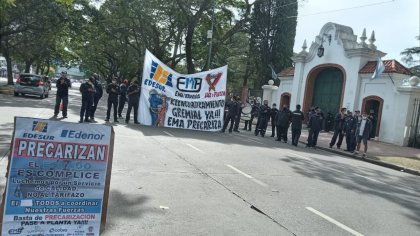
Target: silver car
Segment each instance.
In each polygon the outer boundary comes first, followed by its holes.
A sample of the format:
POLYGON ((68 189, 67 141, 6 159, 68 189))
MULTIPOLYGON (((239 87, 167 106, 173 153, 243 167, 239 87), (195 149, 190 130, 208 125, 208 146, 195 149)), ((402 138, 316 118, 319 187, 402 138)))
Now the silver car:
POLYGON ((21 93, 22 96, 26 94, 31 95, 36 95, 40 97, 41 99, 45 98, 49 96, 49 91, 51 87, 50 82, 47 77, 34 74, 22 73, 22 75, 21 73, 16 81, 14 88, 14 95, 17 96, 21 93))

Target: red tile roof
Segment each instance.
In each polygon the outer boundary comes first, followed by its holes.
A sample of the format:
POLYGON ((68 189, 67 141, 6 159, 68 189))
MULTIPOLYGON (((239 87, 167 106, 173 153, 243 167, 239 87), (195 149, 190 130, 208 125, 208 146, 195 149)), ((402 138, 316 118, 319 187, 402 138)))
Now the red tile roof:
MULTIPOLYGON (((410 75, 412 74, 409 69, 408 69, 398 62, 399 61, 394 60, 383 60, 383 63, 385 67, 385 69, 384 73, 394 73, 410 75)), ((375 70, 377 65, 377 61, 370 61, 358 72, 361 73, 374 73, 375 70)))
POLYGON ((295 68, 293 67, 289 67, 284 69, 279 73, 276 75, 279 77, 287 77, 294 76, 294 72, 295 68))

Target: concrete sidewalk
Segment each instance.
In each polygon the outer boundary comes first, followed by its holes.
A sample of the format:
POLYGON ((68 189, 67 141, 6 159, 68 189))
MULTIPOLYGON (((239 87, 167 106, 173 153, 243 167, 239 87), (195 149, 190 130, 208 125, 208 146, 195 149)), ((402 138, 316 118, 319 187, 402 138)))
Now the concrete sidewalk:
MULTIPOLYGON (((399 146, 374 140, 368 140, 368 148, 366 161, 370 162, 402 171, 405 171, 413 174, 420 175, 420 149, 399 146)), ((358 155, 345 151, 346 147, 345 137, 342 143, 341 149, 337 149, 336 144, 333 148, 329 148, 329 144, 334 133, 326 132, 321 132, 318 138, 317 147, 324 150, 347 156, 360 159, 361 158, 360 154, 358 155)), ((301 136, 300 141, 306 144, 306 142, 308 135, 308 130, 304 129, 301 136)), ((363 144, 361 144, 360 151, 363 152, 363 144)))

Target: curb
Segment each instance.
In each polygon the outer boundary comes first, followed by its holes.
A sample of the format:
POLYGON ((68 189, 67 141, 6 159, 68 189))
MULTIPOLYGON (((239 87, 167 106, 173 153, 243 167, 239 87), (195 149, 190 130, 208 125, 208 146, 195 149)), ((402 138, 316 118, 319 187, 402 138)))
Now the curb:
MULTIPOLYGON (((420 171, 413 169, 408 168, 384 162, 371 159, 370 159, 368 155, 367 158, 363 159, 352 154, 346 153, 345 152, 332 149, 323 147, 317 146, 317 149, 333 153, 352 158, 358 160, 367 162, 373 164, 392 169, 402 172, 404 172, 415 175, 420 176, 420 171)), ((298 141, 301 143, 306 145, 307 143, 303 141, 298 141)))

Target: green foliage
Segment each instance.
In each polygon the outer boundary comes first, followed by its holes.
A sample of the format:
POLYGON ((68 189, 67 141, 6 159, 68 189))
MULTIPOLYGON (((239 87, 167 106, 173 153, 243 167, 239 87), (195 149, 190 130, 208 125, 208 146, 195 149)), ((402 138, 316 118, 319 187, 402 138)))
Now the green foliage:
POLYGON ((96 0, 57 0, 53 1, 43 0, 38 1, 26 0, 7 0, 0 5, 2 10, 1 39, 2 53, 7 54, 15 61, 26 66, 35 65, 44 73, 50 73, 53 65, 70 66, 77 65, 88 74, 98 73, 107 79, 117 76, 126 80, 141 76, 145 50, 149 50, 164 62, 179 72, 188 73, 207 70, 210 41, 207 37, 207 31, 211 29, 213 12, 214 8, 214 25, 210 68, 229 65, 228 85, 229 90, 239 91, 243 85, 258 87, 271 75, 267 65, 271 64, 278 70, 290 65, 296 24, 296 19, 287 19, 286 15, 296 15, 297 7, 296 1, 284 0, 256 0, 251 3, 247 0, 177 0, 173 1, 153 0, 105 0, 102 5, 98 5, 96 0), (289 6, 277 8, 283 4, 289 6), (270 5, 278 7, 270 9, 270 5), (256 11, 252 12, 254 4, 256 11))

